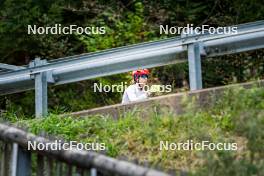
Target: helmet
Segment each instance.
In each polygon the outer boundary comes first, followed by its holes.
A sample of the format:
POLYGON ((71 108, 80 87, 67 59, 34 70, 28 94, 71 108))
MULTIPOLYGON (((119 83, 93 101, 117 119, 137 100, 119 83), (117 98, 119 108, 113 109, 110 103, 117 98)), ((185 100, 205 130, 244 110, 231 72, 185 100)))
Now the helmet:
POLYGON ((136 80, 141 76, 144 75, 149 75, 149 73, 150 73, 148 69, 140 69, 142 70, 137 70, 132 72, 132 75, 135 81, 136 80))

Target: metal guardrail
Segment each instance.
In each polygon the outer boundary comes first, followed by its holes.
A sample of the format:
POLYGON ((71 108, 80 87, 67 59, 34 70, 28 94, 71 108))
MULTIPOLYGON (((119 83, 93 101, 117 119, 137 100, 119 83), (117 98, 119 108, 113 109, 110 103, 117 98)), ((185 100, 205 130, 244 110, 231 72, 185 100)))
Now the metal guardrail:
POLYGON ((0 63, 0 67, 1 69, 10 70, 18 70, 25 69, 25 67, 21 66, 17 66, 13 65, 0 63))
POLYGON ((71 150, 28 150, 28 141, 36 142, 36 145, 40 144, 45 144, 54 142, 43 137, 36 136, 23 130, 0 123, 0 176, 28 176, 32 175, 43 176, 62 175, 73 176, 108 176, 112 175, 121 176, 170 176, 163 172, 137 165, 132 163, 111 158, 98 153, 75 149, 71 150))
POLYGON ((85 54, 59 59, 48 63, 44 60, 37 59, 31 62, 27 68, 0 75, 0 95, 8 94, 18 92, 35 89, 36 117, 47 115, 47 88, 48 84, 59 85, 99 77, 126 72, 140 68, 149 68, 187 61, 186 58, 188 58, 190 83, 190 90, 202 89, 201 62, 201 55, 208 57, 212 57, 235 53, 257 49, 264 48, 264 21, 257 22, 242 24, 237 26, 237 33, 229 34, 208 34, 194 35, 182 37, 177 37, 154 42, 151 42, 113 49, 103 51, 89 54, 85 54))

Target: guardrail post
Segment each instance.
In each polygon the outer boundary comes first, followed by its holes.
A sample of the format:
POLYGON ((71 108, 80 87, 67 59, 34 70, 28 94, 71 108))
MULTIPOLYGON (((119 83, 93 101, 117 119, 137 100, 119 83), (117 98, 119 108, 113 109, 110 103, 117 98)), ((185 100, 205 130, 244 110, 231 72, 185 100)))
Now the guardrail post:
POLYGON ((195 90, 202 89, 202 80, 201 63, 201 54, 203 54, 202 48, 202 44, 200 43, 193 43, 188 45, 188 58, 189 72, 190 90, 195 90))
POLYGON ((17 144, 15 143, 13 143, 12 152, 12 157, 11 166, 12 170, 11 171, 11 176, 30 176, 31 174, 31 153, 27 151, 26 151, 17 144))
POLYGON ((97 176, 97 170, 95 168, 91 168, 90 173, 91 176, 97 176))
MULTIPOLYGON (((46 116, 48 112, 48 101, 47 88, 48 84, 47 79, 47 72, 42 72, 38 73, 34 73, 35 85, 35 114, 37 118, 46 116)), ((47 61, 45 60, 40 60, 40 58, 36 58, 31 64, 30 62, 30 67, 33 67, 43 65, 47 63, 47 61)))

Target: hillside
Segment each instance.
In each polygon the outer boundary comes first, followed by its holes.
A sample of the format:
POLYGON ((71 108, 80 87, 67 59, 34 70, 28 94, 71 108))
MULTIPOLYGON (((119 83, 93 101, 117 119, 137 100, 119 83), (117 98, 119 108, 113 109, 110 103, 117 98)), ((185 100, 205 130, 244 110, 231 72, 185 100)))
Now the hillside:
POLYGON ((264 88, 259 88, 255 87, 251 89, 236 88, 226 91, 222 98, 218 99, 216 104, 209 109, 197 111, 193 110, 193 102, 188 102, 187 113, 180 115, 176 115, 165 110, 163 113, 157 113, 154 108, 148 117, 142 115, 140 109, 135 109, 117 120, 113 120, 111 117, 96 115, 83 118, 71 117, 60 117, 54 114, 44 119, 36 119, 26 120, 10 119, 20 126, 25 126, 34 133, 39 134, 44 132, 48 135, 55 136, 59 136, 67 140, 76 140, 84 143, 89 142, 101 142, 105 143, 107 147, 106 154, 115 157, 120 158, 171 172, 187 172, 196 175, 246 175, 261 175, 264 170, 263 164, 264 114, 264 88), (226 143, 226 150, 192 150, 176 149, 174 143, 188 143, 200 143, 205 140, 211 143, 226 143), (166 150, 166 140, 171 146, 170 150, 166 150), (160 148, 162 140, 164 145, 160 148))

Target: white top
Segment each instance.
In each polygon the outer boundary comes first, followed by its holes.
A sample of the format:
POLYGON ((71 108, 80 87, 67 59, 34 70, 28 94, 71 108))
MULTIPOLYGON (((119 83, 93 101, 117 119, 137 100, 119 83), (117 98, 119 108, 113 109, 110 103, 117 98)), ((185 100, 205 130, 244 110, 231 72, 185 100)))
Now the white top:
POLYGON ((130 85, 125 91, 122 98, 122 104, 129 103, 135 101, 147 99, 148 96, 146 91, 142 90, 144 89, 141 90, 138 84, 132 84, 134 85, 130 85))

